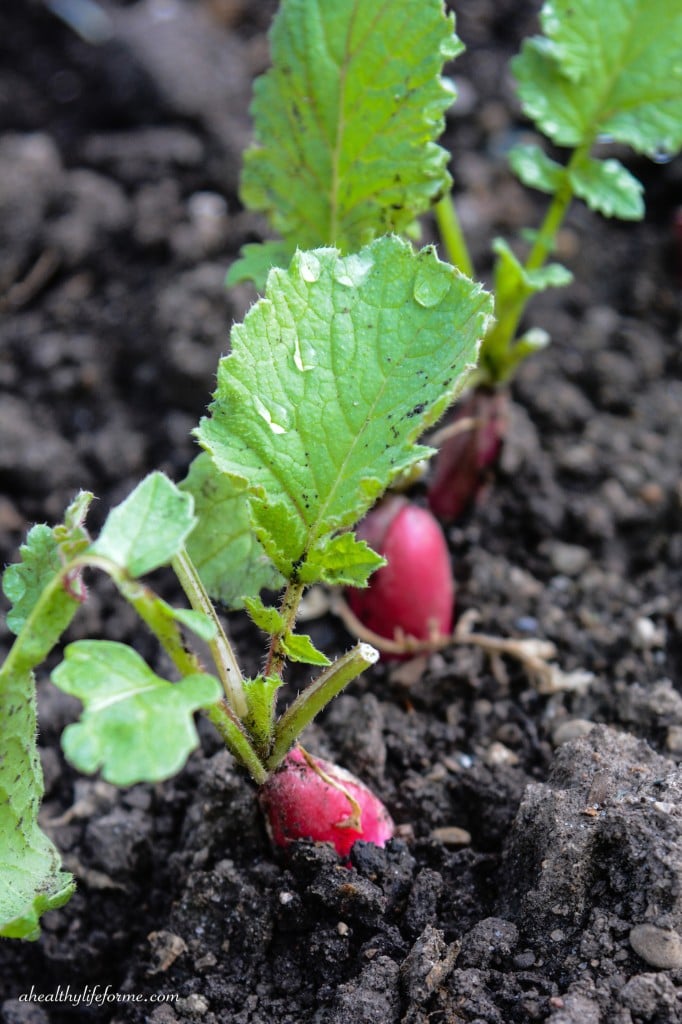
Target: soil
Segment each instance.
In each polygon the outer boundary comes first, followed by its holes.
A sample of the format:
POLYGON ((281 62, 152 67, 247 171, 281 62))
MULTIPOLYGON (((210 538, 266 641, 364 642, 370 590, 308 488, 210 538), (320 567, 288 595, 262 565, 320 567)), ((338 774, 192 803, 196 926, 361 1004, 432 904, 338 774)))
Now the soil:
MULTIPOLYGON (((58 734, 78 709, 39 673, 40 745, 46 784, 44 823, 78 878, 78 892, 62 910, 48 914, 38 943, 0 943, 0 1019, 6 1024, 81 1021, 260 1024, 673 1024, 682 1020, 682 715, 680 262, 672 226, 682 178, 680 161, 658 166, 627 157, 646 186, 647 218, 638 224, 607 223, 577 204, 560 239, 560 257, 575 273, 573 285, 535 300, 529 321, 550 331, 553 344, 526 363, 512 389, 512 432, 484 500, 447 533, 458 583, 458 613, 477 613, 476 629, 493 637, 553 642, 555 693, 519 659, 460 644, 416 662, 378 666, 337 699, 307 736, 307 748, 352 768, 382 796, 401 828, 385 850, 356 843, 350 870, 327 848, 300 843, 287 858, 271 850, 252 789, 204 723, 201 748, 174 781, 124 790, 75 774, 60 756, 58 734), (119 994, 119 1000, 87 1005, 87 986, 119 994), (55 1001, 68 986, 83 1002, 55 1001), (32 987, 53 1001, 25 1001, 32 987)), ((263 227, 236 198, 241 152, 248 141, 250 80, 266 66, 271 0, 154 0, 71 6, 71 27, 43 0, 0 7, 0 413, 1 557, 12 562, 28 523, 57 520, 78 487, 98 494, 92 526, 153 467, 181 479, 195 452, 189 433, 205 406, 230 329, 254 297, 246 287, 224 290, 223 275, 241 244, 260 237, 263 227)), ((481 274, 490 272, 489 240, 538 222, 545 204, 510 179, 503 157, 511 142, 528 135, 504 67, 523 35, 536 29, 537 4, 479 0, 459 6, 458 28, 469 49, 453 68, 461 96, 447 123, 459 206, 481 274)), ((86 635, 131 640, 154 663, 155 647, 106 585, 98 584, 68 638, 86 635)), ((327 615, 307 623, 317 645, 342 651, 351 641, 338 620, 327 615)), ((259 664, 259 636, 237 615, 230 626, 247 670, 259 664)))

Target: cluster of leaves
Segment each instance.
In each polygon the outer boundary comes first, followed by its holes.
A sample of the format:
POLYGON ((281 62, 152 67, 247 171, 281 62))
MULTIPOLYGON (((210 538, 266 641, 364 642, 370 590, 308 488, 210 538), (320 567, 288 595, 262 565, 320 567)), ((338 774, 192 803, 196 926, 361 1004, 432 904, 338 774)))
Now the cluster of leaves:
MULTIPOLYGON (((261 288, 271 265, 286 265, 296 245, 337 245, 346 251, 387 230, 410 232, 416 217, 433 204, 450 261, 473 278, 473 266, 451 202, 446 152, 436 144, 455 93, 433 72, 463 49, 439 0, 420 3, 402 0, 380 6, 347 0, 332 6, 306 0, 283 0, 272 31, 272 68, 256 82, 254 103, 255 145, 246 153, 241 192, 246 206, 265 214, 278 240, 245 246, 227 280, 250 278, 261 288)), ((504 238, 495 240, 495 319, 483 344, 478 379, 490 386, 506 381, 526 356, 547 344, 547 334, 536 328, 516 337, 528 300, 539 291, 568 284, 572 274, 557 263, 546 264, 571 201, 576 196, 602 215, 636 221, 644 215, 643 186, 618 158, 602 156, 607 143, 615 142, 657 160, 669 158, 682 147, 682 10, 672 10, 668 0, 546 0, 540 15, 543 35, 527 39, 511 66, 524 112, 556 150, 551 156, 538 144, 519 145, 509 152, 511 168, 524 184, 553 197, 541 229, 525 234, 534 240, 524 261, 504 238), (570 150, 564 163, 559 153, 570 150)))
POLYGON ((440 0, 339 1, 283 0, 272 31, 273 68, 257 83, 254 105, 256 144, 245 158, 244 202, 267 215, 278 240, 245 249, 230 278, 252 277, 266 292, 231 335, 231 354, 221 361, 214 404, 196 432, 203 449, 181 486, 153 473, 109 517, 94 542, 84 526, 90 495, 79 495, 59 527, 36 526, 3 581, 16 640, 0 672, 0 936, 34 937, 43 911, 67 900, 73 884, 37 820, 42 783, 35 738, 34 671, 53 649, 86 596, 83 573, 104 570, 156 635, 179 679, 163 679, 130 648, 102 639, 71 643, 52 677, 55 684, 84 702, 83 715, 63 733, 64 750, 76 767, 122 785, 165 778, 180 767, 197 742, 193 713, 202 708, 239 761, 263 784, 319 709, 377 656, 362 643, 333 663, 294 627, 301 594, 312 583, 364 585, 382 561, 351 529, 396 477, 433 452, 416 440, 440 416, 468 379, 484 335, 482 372, 496 382, 537 344, 537 336, 514 337, 527 301, 535 291, 567 281, 568 271, 545 262, 573 194, 607 215, 641 216, 640 187, 621 163, 594 159, 591 147, 605 135, 654 156, 682 145, 681 16, 664 0, 551 0, 543 9, 544 36, 529 41, 513 66, 525 111, 554 144, 574 150, 565 166, 535 148, 516 149, 511 163, 523 181, 552 195, 551 207, 524 264, 506 242, 497 242, 495 327, 490 296, 428 249, 418 252, 398 234, 413 236, 416 218, 435 203, 450 259, 471 276, 470 259, 441 197, 450 189, 446 152, 436 143, 454 93, 441 71, 462 48, 440 0), (266 666, 258 678, 244 680, 210 598, 245 608, 270 639, 266 666), (322 671, 278 718, 276 700, 287 660, 316 664, 322 671), (140 579, 154 569, 171 565, 192 607, 178 610, 162 600, 140 579), (208 672, 186 638, 190 633, 209 646, 214 664, 208 672), (265 606, 259 592, 282 586, 279 606, 265 606))
POLYGON ((51 651, 86 596, 82 573, 95 568, 107 573, 157 637, 181 677, 176 682, 161 677, 127 646, 104 640, 81 640, 66 646, 64 659, 51 674, 55 685, 83 701, 83 715, 62 734, 65 754, 76 767, 121 785, 160 780, 178 771, 198 741, 192 713, 204 708, 234 754, 260 784, 277 767, 302 729, 337 692, 377 657, 363 643, 332 663, 295 629, 296 608, 304 587, 315 582, 363 584, 382 560, 350 529, 398 474, 430 452, 416 439, 443 409, 457 383, 473 364, 490 314, 490 296, 426 249, 418 253, 395 236, 386 236, 348 257, 331 248, 298 253, 288 269, 272 273, 266 292, 232 333, 231 354, 221 361, 215 403, 196 433, 205 448, 180 488, 159 472, 151 474, 108 518, 95 541, 83 526, 90 495, 80 495, 59 527, 34 526, 21 553, 23 561, 5 571, 4 590, 13 605, 7 623, 18 636, 0 673, 3 755, 0 761, 0 935, 34 936, 41 913, 68 898, 72 881, 60 870, 58 854, 36 823, 42 784, 36 751, 33 671, 51 651), (270 635, 270 658, 261 677, 243 679, 206 591, 244 603, 255 622, 270 635), (323 671, 278 719, 274 703, 287 659, 319 665, 323 671), (157 596, 140 578, 164 565, 172 565, 193 607, 178 610, 157 596), (215 671, 206 672, 186 641, 187 630, 210 646, 215 671), (258 591, 281 581, 286 585, 280 607, 265 607, 258 591), (449 330, 455 323, 459 341, 453 347, 449 330))

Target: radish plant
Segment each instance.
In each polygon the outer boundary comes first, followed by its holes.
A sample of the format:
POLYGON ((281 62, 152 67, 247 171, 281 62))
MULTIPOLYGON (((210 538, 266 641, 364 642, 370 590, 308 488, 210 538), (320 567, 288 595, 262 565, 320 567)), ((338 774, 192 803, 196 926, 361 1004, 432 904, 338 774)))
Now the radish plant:
POLYGON ((530 41, 515 66, 525 110, 554 143, 574 150, 565 166, 534 150, 517 150, 512 163, 523 180, 552 194, 549 214, 524 262, 503 242, 498 243, 493 325, 493 299, 470 279, 472 270, 449 199, 448 154, 437 143, 453 93, 441 70, 462 48, 440 0, 283 1, 272 31, 273 68, 257 83, 254 107, 256 146, 245 156, 244 202, 267 215, 278 239, 245 249, 230 278, 253 277, 265 293, 231 334, 231 353, 220 362, 215 400, 196 433, 203 450, 180 485, 154 472, 109 516, 94 540, 85 526, 90 494, 79 494, 58 527, 35 526, 3 582, 15 639, 0 673, 0 936, 36 937, 42 912, 66 902, 74 884, 37 821, 43 782, 37 753, 34 673, 56 646, 87 595, 87 575, 96 569, 107 574, 157 638, 177 678, 162 677, 130 647, 100 638, 68 643, 51 680, 83 703, 83 715, 63 732, 63 750, 75 767, 123 786, 166 779, 180 768, 197 742, 194 713, 201 710, 260 789, 276 843, 302 836, 328 839, 345 856, 350 836, 385 842, 393 826, 360 783, 309 757, 297 744, 303 730, 326 704, 378 656, 363 642, 332 661, 295 627, 304 588, 316 583, 364 588, 384 560, 353 528, 392 483, 434 452, 416 440, 441 417, 468 381, 498 388, 538 342, 534 335, 517 336, 523 309, 533 292, 567 281, 567 271, 547 263, 559 224, 574 193, 607 215, 641 216, 641 188, 619 162, 594 160, 591 145, 604 134, 651 155, 674 151, 682 140, 680 61, 682 17, 664 0, 583 0, 545 5, 545 40, 530 41), (245 609, 267 638, 263 671, 245 679, 214 602, 245 609), (453 268, 400 236, 414 237, 416 219, 434 205, 453 268), (282 710, 277 701, 290 661, 317 665, 318 675, 282 710), (173 570, 190 606, 178 608, 161 599, 143 578, 164 565, 173 570), (280 602, 266 605, 260 593, 281 587, 280 602), (204 664, 191 637, 208 646, 212 661, 204 664), (323 805, 329 817, 318 831, 323 805))
POLYGON ((220 362, 214 402, 195 433, 204 450, 179 486, 159 472, 150 474, 108 517, 94 540, 84 525, 91 494, 78 495, 59 527, 34 526, 21 551, 21 561, 6 570, 2 586, 12 605, 7 622, 17 637, 0 672, 0 935, 35 937, 41 913, 66 901, 73 886, 36 818, 43 785, 37 753, 33 672, 57 644, 87 595, 87 574, 104 571, 157 638, 177 678, 160 676, 131 647, 102 638, 69 643, 52 675, 53 684, 83 702, 82 716, 62 733, 65 756, 78 769, 122 786, 165 779, 179 770, 198 743, 193 714, 199 709, 211 720, 234 757, 261 789, 276 843, 307 836, 332 842, 343 856, 357 837, 384 843, 393 831, 390 816, 358 780, 310 757, 297 744, 302 731, 332 698, 379 656, 364 642, 332 661, 295 627, 304 588, 316 583, 362 586, 384 559, 351 530, 397 476, 432 452, 416 440, 440 415, 473 364, 490 318, 491 297, 427 248, 418 253, 396 236, 385 236, 345 257, 332 247, 298 252, 287 268, 272 271, 264 295, 231 332, 231 353, 220 362), (265 634, 267 653, 261 674, 245 679, 212 599, 245 609, 265 634), (189 605, 178 609, 160 598, 142 578, 163 566, 172 567, 189 605), (316 666, 318 674, 282 711, 277 700, 290 661, 316 666), (204 665, 192 643, 193 635, 209 647, 212 664, 204 665), (260 591, 282 588, 278 604, 264 604, 260 591))
MULTIPOLYGON (((433 77, 433 69, 463 50, 440 0, 396 0, 382 4, 345 0, 327 5, 300 0, 283 0, 272 30, 272 67, 255 83, 253 108, 255 144, 246 154, 241 189, 244 204, 266 216, 278 239, 245 246, 227 281, 250 278, 261 286, 270 265, 285 265, 297 245, 334 244, 347 251, 389 230, 414 235, 416 218, 432 205, 447 257, 469 277, 476 275, 450 193, 447 154, 436 142, 444 126, 443 115, 455 93, 433 77)), ((525 309, 535 293, 570 283, 569 269, 550 261, 560 227, 575 197, 603 216, 635 221, 644 215, 643 186, 618 157, 605 155, 611 142, 660 161, 672 157, 682 145, 682 8, 667 0, 546 0, 540 14, 543 35, 528 39, 510 66, 524 113, 550 145, 550 153, 538 145, 517 145, 509 154, 511 168, 522 183, 551 197, 541 226, 525 231, 530 244, 498 238, 493 244, 495 319, 484 338, 479 364, 469 383, 478 393, 453 413, 428 489, 430 507, 443 520, 453 520, 469 505, 499 454, 507 422, 505 411, 507 385, 522 361, 549 342, 543 326, 524 326, 525 309)))

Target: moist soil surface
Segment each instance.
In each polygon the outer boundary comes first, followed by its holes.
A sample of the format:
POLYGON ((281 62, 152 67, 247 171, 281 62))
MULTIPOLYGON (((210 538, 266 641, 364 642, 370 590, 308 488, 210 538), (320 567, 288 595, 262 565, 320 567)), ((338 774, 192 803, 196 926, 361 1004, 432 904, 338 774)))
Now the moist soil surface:
MULTIPOLYGON (((635 224, 607 223, 577 204, 559 238, 559 256, 575 274, 573 285, 535 300, 527 322, 549 330, 553 343, 526 363, 512 387, 510 436, 486 495, 447 535, 458 585, 457 614, 490 638, 523 642, 501 652, 463 643, 410 662, 381 664, 346 690, 307 733, 307 748, 355 770, 387 803, 400 829, 385 849, 357 843, 347 868, 328 847, 299 843, 285 856, 272 850, 250 785, 204 722, 201 748, 175 780, 123 790, 73 772, 60 753, 59 734, 79 709, 39 672, 40 748, 47 787, 42 821, 79 881, 75 897, 46 918, 39 942, 0 944, 0 1019, 6 1024, 78 1021, 261 1024, 672 1024, 682 1020, 682 731, 681 474, 680 255, 672 228, 682 174, 679 161, 659 166, 627 157, 646 187, 647 219, 635 224), (550 668, 527 657, 538 640, 555 645, 550 668), (87 986, 109 991, 109 1002, 88 1004, 87 986)), ((189 434, 205 408, 232 321, 240 320, 254 296, 245 286, 225 291, 223 278, 241 243, 262 237, 263 224, 242 209, 236 195, 242 150, 248 142, 250 82, 266 65, 272 2, 221 0, 72 5, 69 25, 40 0, 0 9, 0 523, 3 562, 11 562, 30 522, 56 522, 78 488, 96 493, 92 527, 154 467, 181 480, 196 450, 189 434)), ((469 48, 453 67, 460 94, 446 126, 460 210, 480 275, 490 274, 489 241, 538 224, 546 203, 514 182, 504 164, 509 144, 527 136, 505 65, 524 35, 537 30, 537 5, 506 0, 459 4, 458 31, 469 48)), ((98 581, 68 636, 132 641, 154 665, 156 646, 108 587, 98 581)), ((352 642, 339 620, 327 612, 305 623, 318 647, 341 652, 352 642)), ((236 614, 229 625, 246 670, 256 672, 264 651, 259 633, 236 614)), ((169 599, 181 600, 171 579, 158 582, 169 599)))

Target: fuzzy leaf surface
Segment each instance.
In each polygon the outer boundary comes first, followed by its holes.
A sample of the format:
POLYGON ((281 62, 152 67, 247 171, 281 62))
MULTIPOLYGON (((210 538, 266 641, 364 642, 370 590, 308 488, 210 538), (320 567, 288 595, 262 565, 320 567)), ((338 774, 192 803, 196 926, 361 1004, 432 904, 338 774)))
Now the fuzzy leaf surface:
POLYGON ((339 560, 332 534, 355 523, 400 472, 431 452, 414 441, 450 402, 474 362, 491 313, 491 297, 427 249, 418 253, 399 239, 388 235, 347 258, 330 248, 298 253, 287 271, 273 270, 264 296, 232 332, 232 353, 220 362, 214 404, 196 432, 203 446, 211 452, 217 467, 247 487, 259 537, 280 570, 290 578, 301 570, 314 547, 318 579, 339 560))
POLYGON ((255 598, 249 598, 245 600, 245 605, 247 612, 255 625, 267 633, 274 634, 284 631, 286 627, 284 618, 276 607, 266 606, 259 596, 255 598))
POLYGON ((85 706, 80 721, 67 727, 62 736, 62 745, 66 756, 81 772, 92 773, 100 769, 105 780, 120 786, 128 786, 141 781, 153 782, 168 778, 180 769, 199 742, 192 715, 195 711, 218 700, 222 692, 218 680, 211 676, 197 673, 172 683, 156 675, 136 652, 126 645, 111 641, 90 641, 86 640, 67 645, 64 661, 53 671, 52 680, 63 691, 80 699, 85 706))
POLYGON ((444 13, 442 0, 393 0, 389 3, 374 0, 283 0, 271 31, 272 67, 255 82, 252 109, 257 145, 246 153, 240 194, 247 206, 266 213, 274 228, 293 249, 333 244, 343 251, 355 250, 381 233, 405 230, 450 183, 447 152, 435 143, 444 128, 444 113, 454 100, 453 88, 442 76, 443 64, 463 49, 454 32, 454 17, 444 13))
POLYGON ((677 152, 682 144, 682 6, 666 0, 546 0, 540 19, 545 36, 529 38, 512 64, 524 110, 556 144, 573 147, 592 144, 600 135, 629 145, 637 151, 653 157, 677 152))
POLYGON ((196 522, 193 512, 192 496, 183 492, 161 472, 153 472, 144 479, 123 502, 110 512, 96 541, 90 546, 88 554, 100 556, 110 560, 136 578, 171 562, 180 550, 196 522))
MULTIPOLYGON (((62 564, 59 554, 59 546, 52 528, 44 524, 39 524, 32 527, 27 536, 26 541, 20 548, 21 562, 8 566, 3 577, 3 593, 13 604, 6 618, 7 625, 14 634, 19 634, 29 619, 45 588, 61 570, 62 564)), ((68 622, 69 614, 78 604, 64 592, 62 600, 55 603, 63 606, 63 617, 68 622)), ((59 617, 59 610, 55 607, 55 616, 59 617)))
POLYGON ((291 661, 300 662, 320 666, 327 666, 331 664, 329 659, 315 647, 309 635, 305 634, 298 634, 288 631, 281 641, 281 647, 291 661))
POLYGON ((351 533, 343 533, 330 539, 325 539, 321 545, 313 547, 309 552, 306 561, 299 574, 300 581, 304 583, 320 581, 331 585, 363 587, 367 585, 369 578, 374 571, 386 564, 385 560, 368 546, 365 541, 358 541, 351 533))
POLYGON ((276 589, 281 585, 281 577, 264 551, 253 530, 244 484, 217 470, 208 454, 203 452, 193 462, 187 477, 179 487, 193 496, 197 522, 186 543, 187 550, 210 596, 233 609, 243 607, 245 597, 255 597, 263 588, 276 589))
POLYGON ((68 900, 74 888, 71 875, 61 870, 60 856, 50 839, 40 829, 37 818, 43 791, 43 778, 36 742, 35 686, 29 669, 14 671, 6 665, 0 673, 0 721, 2 729, 2 740, 0 762, 0 937, 34 939, 38 937, 40 917, 45 911, 59 907, 68 900))
POLYGON ((17 636, 0 671, 0 937, 37 939, 41 914, 65 904, 74 889, 72 876, 62 870, 59 852, 38 825, 38 814, 43 792, 43 778, 36 740, 35 685, 32 668, 46 657, 71 621, 84 595, 79 573, 62 576, 63 564, 83 551, 90 543, 82 524, 93 495, 82 491, 67 509, 63 523, 52 529, 45 525, 33 526, 20 550, 21 562, 6 569, 2 588, 13 605, 7 616, 8 625, 17 636))

